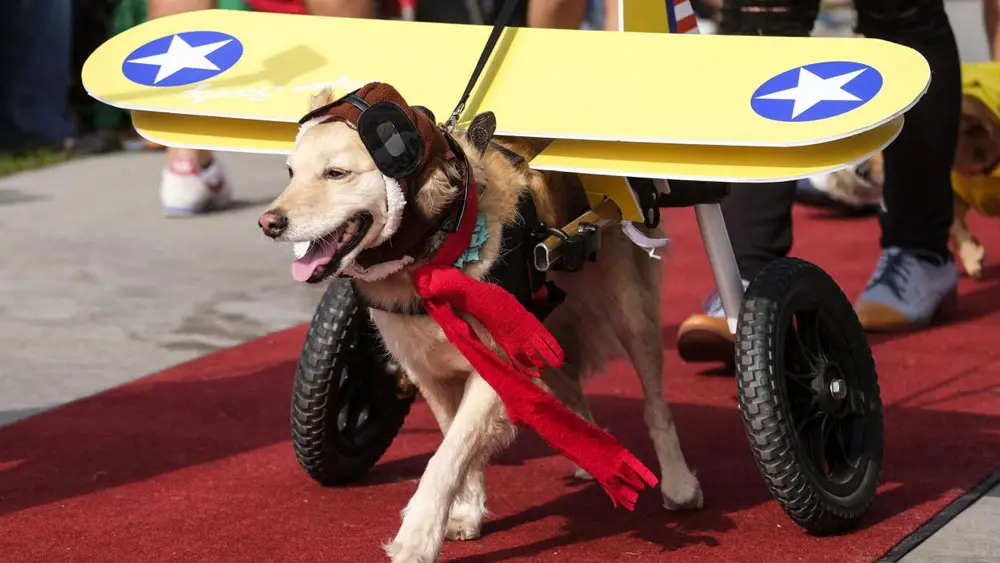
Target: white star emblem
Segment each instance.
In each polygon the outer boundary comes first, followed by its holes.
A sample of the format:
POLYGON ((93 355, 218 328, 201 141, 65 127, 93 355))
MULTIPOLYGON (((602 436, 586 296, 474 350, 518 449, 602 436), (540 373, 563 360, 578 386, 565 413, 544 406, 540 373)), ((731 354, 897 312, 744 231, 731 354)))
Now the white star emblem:
POLYGON ((792 118, 797 117, 823 101, 863 101, 842 88, 866 70, 865 68, 824 79, 804 68, 800 68, 797 86, 765 95, 758 96, 757 99, 783 100, 794 100, 792 118))
POLYGON ((160 66, 153 83, 156 84, 182 70, 187 69, 220 70, 217 66, 206 57, 232 41, 229 39, 195 47, 194 48, 178 35, 174 35, 166 52, 161 54, 129 60, 127 62, 131 63, 160 66))

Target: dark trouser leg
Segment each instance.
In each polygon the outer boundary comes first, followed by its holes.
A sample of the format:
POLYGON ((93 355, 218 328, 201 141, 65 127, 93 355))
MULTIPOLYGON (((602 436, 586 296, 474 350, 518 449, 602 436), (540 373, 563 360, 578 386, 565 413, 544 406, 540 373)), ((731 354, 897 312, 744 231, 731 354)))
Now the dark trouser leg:
POLYGON ((928 92, 905 116, 905 124, 899 137, 884 151, 885 167, 884 196, 886 211, 879 216, 882 229, 881 245, 929 250, 944 256, 948 255, 948 235, 953 216, 953 200, 950 173, 957 139, 961 101, 960 62, 955 39, 941 0, 856 0, 858 12, 858 32, 867 36, 905 45, 919 51, 929 62, 932 77, 928 92))
POLYGON ((764 184, 732 184, 730 193, 722 200, 721 207, 741 275, 744 280, 751 280, 769 263, 788 254, 793 241, 791 212, 795 197, 795 182, 781 182, 764 184))
POLYGON ((71 55, 71 3, 67 1, 3 0, 0 4, 0 68, 4 69, 5 77, 0 83, 0 150, 20 150, 42 145, 59 146, 73 134, 73 125, 68 106, 68 90, 71 55))
MULTIPOLYGON (((772 261, 788 254, 792 246, 792 208, 795 197, 795 182, 781 182, 765 184, 734 184, 729 195, 722 201, 722 209, 742 277, 750 281, 765 266, 772 261)), ((720 33, 732 35, 800 36, 807 36, 811 30, 818 12, 818 0, 725 0, 720 33)))

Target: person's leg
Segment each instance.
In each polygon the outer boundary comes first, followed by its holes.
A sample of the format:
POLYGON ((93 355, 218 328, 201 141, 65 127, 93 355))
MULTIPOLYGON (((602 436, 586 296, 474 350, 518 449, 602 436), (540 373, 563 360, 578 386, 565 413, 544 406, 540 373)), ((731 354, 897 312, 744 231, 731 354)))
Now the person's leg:
POLYGON ((528 27, 543 28, 555 28, 576 29, 580 27, 586 14, 587 0, 531 0, 528 7, 528 27))
MULTIPOLYGON (((792 246, 792 208, 795 198, 795 181, 764 184, 732 184, 730 194, 722 201, 722 210, 741 275, 744 280, 751 280, 767 264, 788 254, 792 246)), ((813 26, 819 7, 819 0, 724 0, 719 33, 731 35, 808 36, 813 26)), ((704 313, 691 316, 678 328, 677 349, 682 359, 691 362, 733 363, 735 338, 729 331, 719 296, 713 292, 704 303, 704 313)))
POLYGON ((792 213, 795 190, 795 182, 779 182, 762 184, 732 184, 730 192, 722 202, 721 206, 741 276, 750 281, 769 263, 788 254, 793 244, 792 213))
POLYGON ((617 31, 619 26, 618 11, 618 0, 605 0, 604 5, 604 13, 603 17, 604 25, 604 30, 611 31, 617 31))
POLYGON ((456 0, 419 0, 416 5, 415 14, 418 21, 441 23, 458 23, 462 24, 477 23, 485 23, 475 21, 469 10, 467 2, 456 0))
POLYGON ((0 3, 0 64, 6 73, 0 84, 0 151, 20 151, 44 147, 65 148, 72 137, 75 129, 68 105, 71 53, 72 11, 70 2, 41 2, 37 0, 6 0, 0 3))
MULTIPOLYGON (((163 171, 160 191, 161 201, 167 216, 185 216, 223 207, 229 204, 231 197, 231 192, 220 163, 215 159, 211 151, 170 147, 166 151, 166 166, 163 171)), ((147 7, 149 19, 153 19, 192 11, 216 8, 215 0, 148 0, 147 7)))
POLYGON ((906 124, 899 136, 884 152, 885 171, 884 210, 880 215, 882 256, 875 273, 856 306, 863 325, 872 330, 889 330, 915 327, 929 322, 942 307, 953 305, 958 279, 958 272, 948 248, 949 232, 953 216, 951 171, 957 139, 961 104, 960 60, 954 35, 941 0, 857 0, 858 32, 863 35, 905 45, 917 50, 927 59, 933 76, 927 93, 906 115, 906 124))
POLYGON ((199 10, 203 10, 215 8, 215 0, 148 0, 147 4, 148 16, 151 19, 182 13, 199 10))
POLYGON ((375 0, 305 0, 306 7, 310 14, 333 17, 349 17, 370 18, 375 17, 375 0))

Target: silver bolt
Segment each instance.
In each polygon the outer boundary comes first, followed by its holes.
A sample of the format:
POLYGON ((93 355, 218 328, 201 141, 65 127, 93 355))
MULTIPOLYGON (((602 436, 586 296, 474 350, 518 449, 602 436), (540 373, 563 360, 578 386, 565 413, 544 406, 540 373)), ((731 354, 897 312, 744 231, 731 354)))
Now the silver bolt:
POLYGON ((833 398, 837 400, 840 400, 846 397, 847 393, 847 389, 846 384, 843 380, 838 378, 831 381, 829 385, 829 390, 833 398))

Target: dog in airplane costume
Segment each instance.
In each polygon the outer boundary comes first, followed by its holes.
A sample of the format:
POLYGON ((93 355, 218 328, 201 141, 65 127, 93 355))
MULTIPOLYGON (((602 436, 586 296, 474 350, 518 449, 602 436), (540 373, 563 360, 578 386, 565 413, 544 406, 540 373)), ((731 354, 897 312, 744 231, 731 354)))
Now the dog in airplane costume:
POLYGON ((614 502, 632 508, 640 490, 657 484, 656 477, 615 439, 595 425, 581 389, 583 380, 617 357, 629 358, 639 375, 645 395, 645 417, 661 470, 660 490, 667 509, 699 508, 702 504, 701 486, 686 464, 668 405, 662 397, 662 348, 659 313, 660 266, 616 228, 601 232, 601 251, 579 272, 550 272, 548 280, 529 264, 538 229, 568 224, 589 205, 578 176, 533 171, 524 164, 543 148, 533 141, 492 138, 496 123, 491 113, 477 116, 466 131, 449 132, 424 108, 408 105, 394 88, 384 83, 371 83, 336 101, 327 89, 314 96, 288 160, 290 183, 258 220, 267 237, 294 244, 293 278, 315 284, 335 276, 350 277, 371 315, 388 350, 420 390, 445 434, 403 513, 401 529, 385 550, 394 563, 435 561, 444 539, 463 540, 478 538, 485 513, 484 471, 491 455, 511 442, 517 426, 530 427, 577 465, 576 476, 597 480, 614 502))

